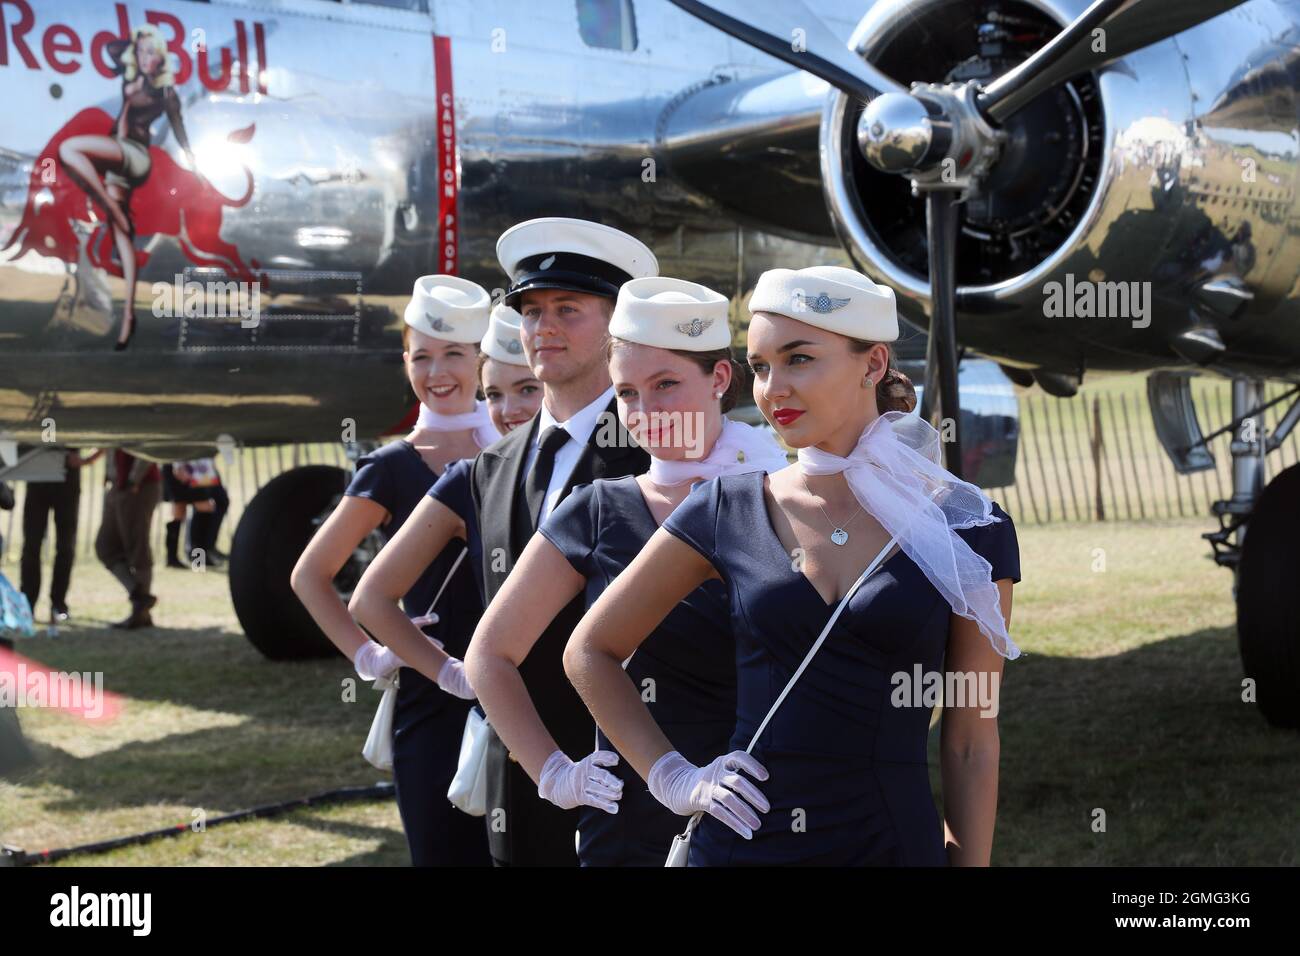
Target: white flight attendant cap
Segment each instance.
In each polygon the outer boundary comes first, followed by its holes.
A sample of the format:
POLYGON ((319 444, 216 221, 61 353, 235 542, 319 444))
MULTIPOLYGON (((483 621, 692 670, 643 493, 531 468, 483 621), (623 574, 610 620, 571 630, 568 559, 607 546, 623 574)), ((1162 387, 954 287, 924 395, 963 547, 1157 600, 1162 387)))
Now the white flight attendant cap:
POLYGON ((531 220, 515 225, 502 234, 497 243, 497 254, 501 266, 512 282, 503 302, 516 308, 519 295, 530 289, 564 289, 615 298, 621 285, 630 279, 658 275, 658 262, 652 251, 643 242, 617 229, 595 222, 563 217, 545 217, 531 220))
POLYGON ((412 297, 404 312, 404 319, 407 325, 429 336, 451 341, 478 344, 488 329, 491 300, 487 291, 476 283, 456 276, 437 274, 419 277, 415 282, 412 297))
POLYGON ((861 273, 838 266, 814 266, 797 270, 777 268, 761 274, 748 304, 749 312, 769 312, 782 315, 850 337, 876 342, 893 342, 900 336, 894 289, 878 284, 861 273))
POLYGON ((528 364, 524 351, 521 336, 522 316, 515 310, 503 303, 496 306, 491 312, 488 330, 482 340, 480 349, 492 359, 514 365, 524 366, 528 364))
POLYGON ((662 348, 709 351, 731 347, 731 335, 728 325, 729 304, 726 297, 700 284, 671 277, 649 277, 630 280, 621 287, 609 326, 609 335, 623 340, 662 348))

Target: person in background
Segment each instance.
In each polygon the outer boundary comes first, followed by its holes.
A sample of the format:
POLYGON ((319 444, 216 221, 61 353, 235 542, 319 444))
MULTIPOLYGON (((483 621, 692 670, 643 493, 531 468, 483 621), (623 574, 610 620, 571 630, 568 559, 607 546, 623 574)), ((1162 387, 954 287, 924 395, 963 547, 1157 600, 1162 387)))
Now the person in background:
POLYGON ((152 515, 161 498, 161 474, 157 464, 133 456, 123 449, 114 449, 107 479, 109 488, 105 496, 102 519, 95 543, 97 557, 128 591, 132 609, 128 617, 112 625, 116 628, 133 629, 154 626, 150 612, 158 600, 151 592, 152 576, 152 560, 149 531, 152 515))
MULTIPOLYGON (((15 507, 15 498, 12 490, 6 482, 0 481, 0 510, 9 511, 15 507)), ((3 536, 0 534, 0 554, 3 554, 3 536)))
POLYGON ((66 452, 64 480, 57 482, 31 482, 27 483, 23 514, 23 544, 20 567, 20 588, 27 597, 34 616, 41 585, 41 551, 52 511, 55 529, 55 550, 50 588, 50 624, 66 623, 70 616, 66 600, 75 558, 75 546, 81 491, 81 469, 93 463, 103 455, 103 448, 84 458, 76 449, 66 452))
MULTIPOLYGON (((216 460, 213 458, 213 469, 217 482, 209 489, 215 509, 207 515, 207 530, 205 551, 208 556, 209 564, 219 566, 230 558, 228 554, 220 550, 217 545, 220 527, 229 509, 229 497, 216 466, 216 460)), ((191 537, 193 537, 193 529, 191 525, 191 537)))
MULTIPOLYGON (((13 509, 15 505, 15 499, 12 490, 6 482, 0 481, 0 511, 9 511, 13 509)), ((12 650, 13 642, 0 634, 0 649, 8 648, 12 650)), ((3 535, 0 535, 0 556, 4 553, 3 548, 4 542, 3 535)))
POLYGON ((216 532, 228 502, 212 457, 164 464, 162 471, 163 500, 171 503, 172 517, 166 527, 167 566, 174 568, 190 568, 188 561, 197 550, 203 553, 205 567, 219 567, 221 557, 215 553, 216 532), (177 553, 188 507, 194 508, 190 521, 185 560, 181 560, 177 553))

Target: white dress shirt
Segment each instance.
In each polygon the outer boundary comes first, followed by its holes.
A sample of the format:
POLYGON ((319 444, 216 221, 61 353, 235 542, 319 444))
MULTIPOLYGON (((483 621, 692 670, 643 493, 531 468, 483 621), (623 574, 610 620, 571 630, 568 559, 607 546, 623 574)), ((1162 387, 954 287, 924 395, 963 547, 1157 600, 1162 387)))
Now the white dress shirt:
POLYGON ((569 440, 556 452, 554 465, 539 518, 539 525, 549 514, 558 502, 562 491, 598 423, 599 417, 615 395, 612 383, 599 397, 563 422, 557 422, 544 403, 541 408, 538 427, 528 450, 522 473, 527 476, 538 453, 541 437, 550 425, 558 425, 570 435, 569 440))

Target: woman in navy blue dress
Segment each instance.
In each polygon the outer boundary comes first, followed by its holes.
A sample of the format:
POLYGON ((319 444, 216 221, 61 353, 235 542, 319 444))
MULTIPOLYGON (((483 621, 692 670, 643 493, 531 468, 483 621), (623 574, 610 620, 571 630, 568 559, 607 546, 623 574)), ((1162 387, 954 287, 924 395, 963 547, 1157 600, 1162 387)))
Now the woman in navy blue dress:
MULTIPOLYGON (((459 670, 461 653, 447 663, 437 656, 424 660, 421 645, 395 612, 400 599, 444 550, 458 551, 457 543, 468 549, 463 563, 471 568, 479 597, 478 613, 457 642, 462 652, 483 609, 485 589, 481 577, 481 545, 469 480, 472 456, 451 463, 425 491, 425 496, 362 575, 349 606, 356 619, 388 645, 402 644, 413 659, 406 664, 437 680, 444 666, 459 670)), ((527 364, 520 338, 521 318, 515 309, 503 304, 494 307, 478 358, 478 375, 492 426, 498 437, 530 421, 542 404, 543 387, 527 364)), ((463 677, 457 674, 454 681, 463 685, 463 677)))
MULTIPOLYGON (((391 646, 377 643, 361 630, 332 586, 333 578, 365 537, 377 528, 387 541, 402 527, 441 471, 453 462, 473 455, 495 435, 485 406, 475 400, 478 345, 488 325, 490 298, 480 286, 457 277, 437 275, 418 278, 403 326, 404 363, 413 392, 428 411, 424 427, 361 458, 344 497, 308 545, 293 572, 292 587, 329 639, 354 662, 359 676, 368 681, 400 672, 393 726, 393 769, 398 805, 414 866, 490 864, 481 822, 454 809, 445 797, 456 765, 461 732, 469 703, 446 692, 412 667, 391 646)), ((403 621, 426 660, 448 665, 458 657, 482 607, 470 566, 463 561, 449 577, 462 545, 447 546, 403 591, 403 621), (445 579, 448 585, 438 601, 437 621, 422 632, 411 619, 424 616, 445 579)), ((447 683, 456 688, 457 668, 449 667, 447 683)))
POLYGON ((890 346, 898 329, 893 292, 848 269, 815 267, 764 273, 752 298, 748 346, 756 403, 787 444, 798 449, 799 463, 770 475, 725 475, 697 486, 577 627, 566 650, 566 670, 599 724, 661 802, 682 816, 704 814, 691 842, 688 865, 988 865, 998 789, 997 687, 1004 659, 1020 653, 1007 632, 1013 583, 1020 578, 1017 543, 1010 517, 974 487, 941 469, 936 430, 906 410, 914 401, 908 381, 890 367, 890 346), (727 588, 739 662, 737 724, 727 753, 694 761, 613 676, 681 596, 713 579, 727 588), (933 702, 916 681, 958 687, 961 676, 963 696, 946 696, 941 733, 943 819, 930 792, 926 745, 933 702), (746 748, 851 586, 881 552, 885 557, 851 599, 748 753, 746 748))
MULTIPOLYGON (((498 734, 537 784, 541 796, 564 809, 579 808, 578 853, 582 866, 659 866, 680 823, 619 760, 608 740, 593 726, 593 753, 565 755, 540 719, 517 670, 554 617, 580 593, 592 604, 627 566, 689 490, 690 483, 703 477, 786 466, 786 455, 767 433, 724 417, 743 386, 730 358, 726 298, 692 282, 658 277, 632 279, 622 287, 610 322, 609 369, 621 419, 630 434, 652 455, 648 474, 600 480, 576 486, 539 527, 475 632, 466 665, 480 701, 498 734)), ((674 735, 680 749, 697 760, 712 756, 730 740, 736 714, 734 645, 730 633, 726 593, 720 582, 709 581, 683 597, 625 665, 619 678, 674 735)))
MULTIPOLYGON (((474 696, 464 677, 462 658, 484 606, 480 556, 481 549, 468 482, 470 457, 449 463, 440 476, 426 475, 412 511, 364 573, 348 607, 355 618, 403 663, 399 692, 418 687, 408 721, 400 706, 394 722, 394 768, 396 773, 405 752, 410 762, 424 768, 418 788, 407 786, 421 809, 415 815, 434 840, 455 838, 473 851, 469 854, 441 854, 430 861, 450 865, 490 865, 483 821, 460 812, 446 797, 456 768, 466 717, 474 696), (416 607, 405 595, 432 576, 437 588, 445 576, 445 565, 467 551, 455 576, 435 608, 436 623, 419 631, 408 615, 425 615, 431 598, 416 607), (425 639, 425 633, 437 636, 438 650, 425 639)), ((512 343, 519 343, 519 315, 503 304, 494 309, 478 358, 478 373, 494 433, 499 435, 531 420, 542 400, 542 387, 512 343)))

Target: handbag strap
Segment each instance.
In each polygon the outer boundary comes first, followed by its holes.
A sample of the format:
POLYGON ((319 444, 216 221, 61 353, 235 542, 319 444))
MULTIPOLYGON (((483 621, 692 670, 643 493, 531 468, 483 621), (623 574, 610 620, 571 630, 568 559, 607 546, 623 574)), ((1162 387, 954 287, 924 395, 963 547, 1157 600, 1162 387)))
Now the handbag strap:
MULTIPOLYGON (((882 549, 863 572, 840 601, 818 637, 767 713, 757 729, 745 751, 751 753, 766 727, 822 645, 836 622, 852 597, 869 576, 877 567, 896 541, 896 537, 891 537, 882 549)), ((690 818, 684 836, 686 840, 690 839, 704 812, 699 810, 690 818)))
POLYGON ((462 561, 468 552, 468 543, 458 556, 453 564, 425 614, 427 616, 432 613, 443 592, 454 575, 462 561))
POLYGON ((816 640, 769 710, 757 729, 745 752, 750 753, 768 724, 795 684, 811 662, 850 600, 869 575, 873 572, 896 541, 896 537, 891 537, 884 547, 867 567, 840 601, 838 605, 816 640))
MULTIPOLYGON (((796 682, 810 663, 851 598, 883 559, 897 539, 895 534, 890 539, 856 581, 839 603, 831 617, 801 663, 769 710, 750 742, 745 752, 749 754, 769 722, 796 682)), ((932 501, 943 488, 930 492, 929 496, 932 501)))
MULTIPOLYGON (((460 564, 468 552, 468 544, 464 547, 453 564, 428 609, 425 613, 425 617, 432 613, 436 605, 447 585, 454 575, 460 564)), ((393 688, 398 686, 398 676, 396 671, 391 679, 393 688)))

